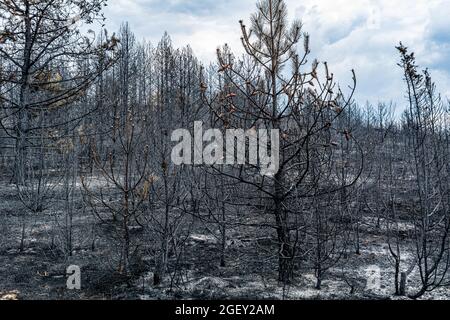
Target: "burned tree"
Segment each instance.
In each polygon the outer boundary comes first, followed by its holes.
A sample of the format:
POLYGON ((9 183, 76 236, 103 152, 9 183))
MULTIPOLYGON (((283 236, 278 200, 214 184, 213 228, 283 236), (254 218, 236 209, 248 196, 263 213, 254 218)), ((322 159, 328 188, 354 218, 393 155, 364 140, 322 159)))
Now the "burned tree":
MULTIPOLYGON (((414 242, 415 267, 419 270, 420 284, 417 290, 409 295, 412 298, 417 299, 424 294, 448 283, 447 275, 450 264, 450 250, 448 242, 450 233, 448 159, 448 136, 446 119, 448 115, 442 104, 427 69, 421 73, 417 70, 414 53, 410 53, 401 43, 398 49, 402 57, 400 65, 404 72, 404 79, 407 85, 407 95, 409 102, 409 108, 405 113, 405 131, 410 152, 407 161, 414 178, 411 219, 413 224, 412 238, 414 242)), ((399 246, 396 252, 391 250, 391 254, 399 259, 399 246)))
MULTIPOLYGON (((287 284, 292 280, 294 261, 297 256, 298 240, 296 235, 303 227, 294 222, 302 220, 294 218, 300 213, 291 204, 293 198, 310 198, 325 193, 335 192, 343 187, 314 189, 315 182, 321 179, 311 169, 311 162, 332 147, 331 134, 338 131, 334 124, 350 102, 354 86, 351 89, 350 98, 344 100, 344 95, 335 83, 326 63, 323 64, 324 80, 320 80, 321 69, 317 61, 313 62, 311 71, 307 72, 303 71, 310 53, 308 35, 302 33, 300 22, 296 21, 289 28, 286 20, 287 10, 284 1, 276 0, 264 0, 257 3, 257 12, 252 15, 250 30, 241 20, 242 42, 247 55, 244 60, 237 60, 224 50, 218 50, 219 72, 223 74, 227 84, 226 89, 207 101, 211 109, 226 128, 242 128, 243 124, 250 132, 261 128, 279 132, 280 139, 279 156, 279 169, 269 173, 260 161, 257 165, 251 164, 236 167, 234 171, 225 175, 242 183, 262 197, 273 215, 273 227, 277 232, 279 281, 287 284), (297 45, 303 36, 304 52, 300 56, 297 51, 297 45), (261 176, 261 170, 269 174, 261 176)), ((358 179, 357 175, 345 184, 350 186, 358 179)), ((259 141, 259 148, 264 143, 268 141, 259 141)), ((337 133, 345 136, 346 131, 337 133)))
POLYGON ((86 93, 90 85, 96 78, 110 63, 106 62, 102 70, 93 62, 100 53, 113 49, 115 45, 114 41, 107 41, 97 46, 93 34, 83 35, 80 31, 80 23, 90 24, 96 20, 102 21, 101 10, 106 1, 98 0, 73 1, 69 0, 45 1, 0 1, 0 59, 3 65, 1 77, 2 89, 0 93, 3 109, 1 124, 5 132, 15 142, 14 151, 15 160, 13 177, 20 198, 25 207, 32 212, 41 212, 49 206, 49 202, 54 196, 53 191, 60 178, 53 171, 61 172, 60 146, 68 142, 65 124, 72 123, 90 112, 81 108, 75 112, 70 112, 72 119, 65 117, 69 108, 86 93))

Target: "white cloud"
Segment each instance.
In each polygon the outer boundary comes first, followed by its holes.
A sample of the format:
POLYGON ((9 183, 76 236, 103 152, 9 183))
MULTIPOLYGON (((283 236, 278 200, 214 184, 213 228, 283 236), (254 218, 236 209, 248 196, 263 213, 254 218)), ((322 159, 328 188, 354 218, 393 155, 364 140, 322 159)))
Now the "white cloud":
MULTIPOLYGON (((358 80, 357 100, 362 103, 394 100, 400 107, 404 102, 404 88, 401 71, 397 66, 399 56, 394 47, 401 41, 417 54, 418 62, 423 68, 429 67, 442 93, 450 96, 450 33, 450 7, 447 0, 356 0, 351 2, 344 0, 286 0, 290 13, 290 18, 301 19, 304 24, 304 28, 311 36, 312 55, 322 61, 328 61, 331 68, 342 85, 348 84, 351 79, 350 69, 355 69, 358 80)), ((235 52, 241 53, 238 19, 248 20, 255 7, 254 0, 111 0, 105 14, 108 19, 107 27, 112 30, 117 30, 122 21, 129 21, 131 28, 136 34, 138 39, 145 38, 156 43, 165 31, 169 32, 176 46, 184 46, 190 44, 197 56, 204 61, 215 59, 215 49, 225 43, 230 44, 235 52)))

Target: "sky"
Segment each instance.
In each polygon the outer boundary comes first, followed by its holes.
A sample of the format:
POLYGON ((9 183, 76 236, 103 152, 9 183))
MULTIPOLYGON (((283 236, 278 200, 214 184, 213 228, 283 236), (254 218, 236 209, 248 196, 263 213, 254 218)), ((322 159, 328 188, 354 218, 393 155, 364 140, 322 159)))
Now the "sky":
MULTIPOLYGON (((402 71, 397 65, 399 57, 395 47, 401 41, 416 54, 418 64, 424 69, 428 67, 444 99, 450 98, 450 0, 341 0, 286 0, 290 20, 297 19, 303 23, 303 31, 309 33, 312 52, 311 59, 316 58, 320 61, 327 61, 331 71, 343 89, 351 84, 351 69, 355 70, 358 82, 355 98, 359 104, 385 102, 394 102, 398 113, 405 108, 405 87, 402 81, 402 71)), ((227 42, 236 54, 244 52, 240 43, 240 29, 238 21, 242 19, 248 26, 250 14, 255 11, 255 0, 110 0, 104 12, 107 19, 106 28, 111 31, 117 31, 123 21, 127 21, 138 39, 145 39, 156 44, 167 30, 176 48, 190 44, 197 56, 206 63, 215 59, 216 48, 227 42)))

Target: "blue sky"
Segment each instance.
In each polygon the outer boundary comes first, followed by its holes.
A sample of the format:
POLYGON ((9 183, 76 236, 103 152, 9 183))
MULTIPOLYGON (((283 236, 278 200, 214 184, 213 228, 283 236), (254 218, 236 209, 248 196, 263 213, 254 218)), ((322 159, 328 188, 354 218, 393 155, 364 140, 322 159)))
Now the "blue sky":
MULTIPOLYGON (((400 41, 416 52, 418 62, 423 68, 428 67, 443 96, 450 98, 450 0, 343 0, 286 0, 290 18, 300 19, 304 25, 304 30, 311 35, 312 56, 321 61, 327 61, 342 87, 351 82, 350 69, 355 69, 358 81, 356 100, 362 104, 366 102, 392 101, 398 105, 398 109, 402 109, 405 104, 401 70, 397 67, 398 57, 395 47, 400 41)), ((215 59, 215 48, 227 42, 236 53, 242 53, 238 21, 242 19, 248 23, 250 14, 255 10, 255 0, 110 0, 105 11, 107 19, 106 27, 111 31, 117 31, 122 21, 128 21, 138 39, 146 39, 156 44, 166 30, 169 33, 176 47, 190 44, 197 56, 205 62, 215 59)))

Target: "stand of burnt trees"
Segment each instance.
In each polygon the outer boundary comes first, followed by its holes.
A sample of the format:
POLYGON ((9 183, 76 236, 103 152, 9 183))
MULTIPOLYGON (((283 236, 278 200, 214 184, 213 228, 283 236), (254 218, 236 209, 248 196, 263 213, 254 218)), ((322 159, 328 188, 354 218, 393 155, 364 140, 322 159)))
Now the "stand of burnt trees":
MULTIPOLYGON (((10 157, 15 161, 4 161, 1 182, 14 189, 22 204, 19 251, 26 249, 27 213, 38 215, 50 212, 55 219, 50 247, 71 257, 75 248, 89 244, 93 252, 99 246, 108 247, 110 272, 129 278, 151 270, 153 285, 171 287, 182 284, 193 260, 201 266, 203 256, 189 245, 194 233, 214 237, 217 255, 208 258, 220 268, 226 268, 235 257, 229 252, 235 242, 260 237, 271 240, 264 258, 256 244, 247 247, 239 262, 242 266, 253 260, 272 268, 267 277, 277 279, 285 288, 294 284, 303 272, 313 272, 318 291, 325 286, 324 281, 364 252, 363 232, 379 233, 388 248, 387 254, 392 262, 393 292, 416 299, 437 288, 449 285, 450 249, 450 176, 449 104, 440 99, 428 71, 419 72, 412 54, 402 45, 399 49, 409 105, 400 119, 389 105, 360 107, 352 100, 357 80, 352 69, 350 85, 344 90, 337 84, 327 63, 310 59, 310 40, 299 21, 288 24, 286 3, 281 0, 260 0, 248 26, 240 21, 241 39, 245 54, 238 58, 227 44, 217 50, 217 61, 205 68, 189 48, 175 49, 166 33, 156 46, 136 40, 128 25, 124 24, 118 34, 109 36, 107 32, 82 34, 78 24, 102 21, 102 0, 0 1, 0 97, 2 134, 0 144, 3 159, 10 157), (172 132, 183 128, 194 136, 194 122, 202 121, 204 130, 214 128, 218 134, 228 130, 246 135, 245 142, 234 138, 228 142, 243 149, 232 155, 218 144, 219 135, 202 137, 205 148, 217 157, 214 163, 174 164, 171 157, 176 141, 172 141, 172 132), (252 158, 251 143, 261 128, 279 133, 259 142, 267 144, 273 138, 279 139, 278 168, 272 172, 261 161, 241 163, 241 157, 252 158), (74 217, 93 216, 90 234, 73 233, 74 217), (101 227, 110 231, 108 242, 99 240, 101 227), (234 160, 232 166, 224 160, 234 160)), ((12 233, 2 222, 0 236, 12 233)), ((9 241, 0 237, 0 247, 9 241)))

